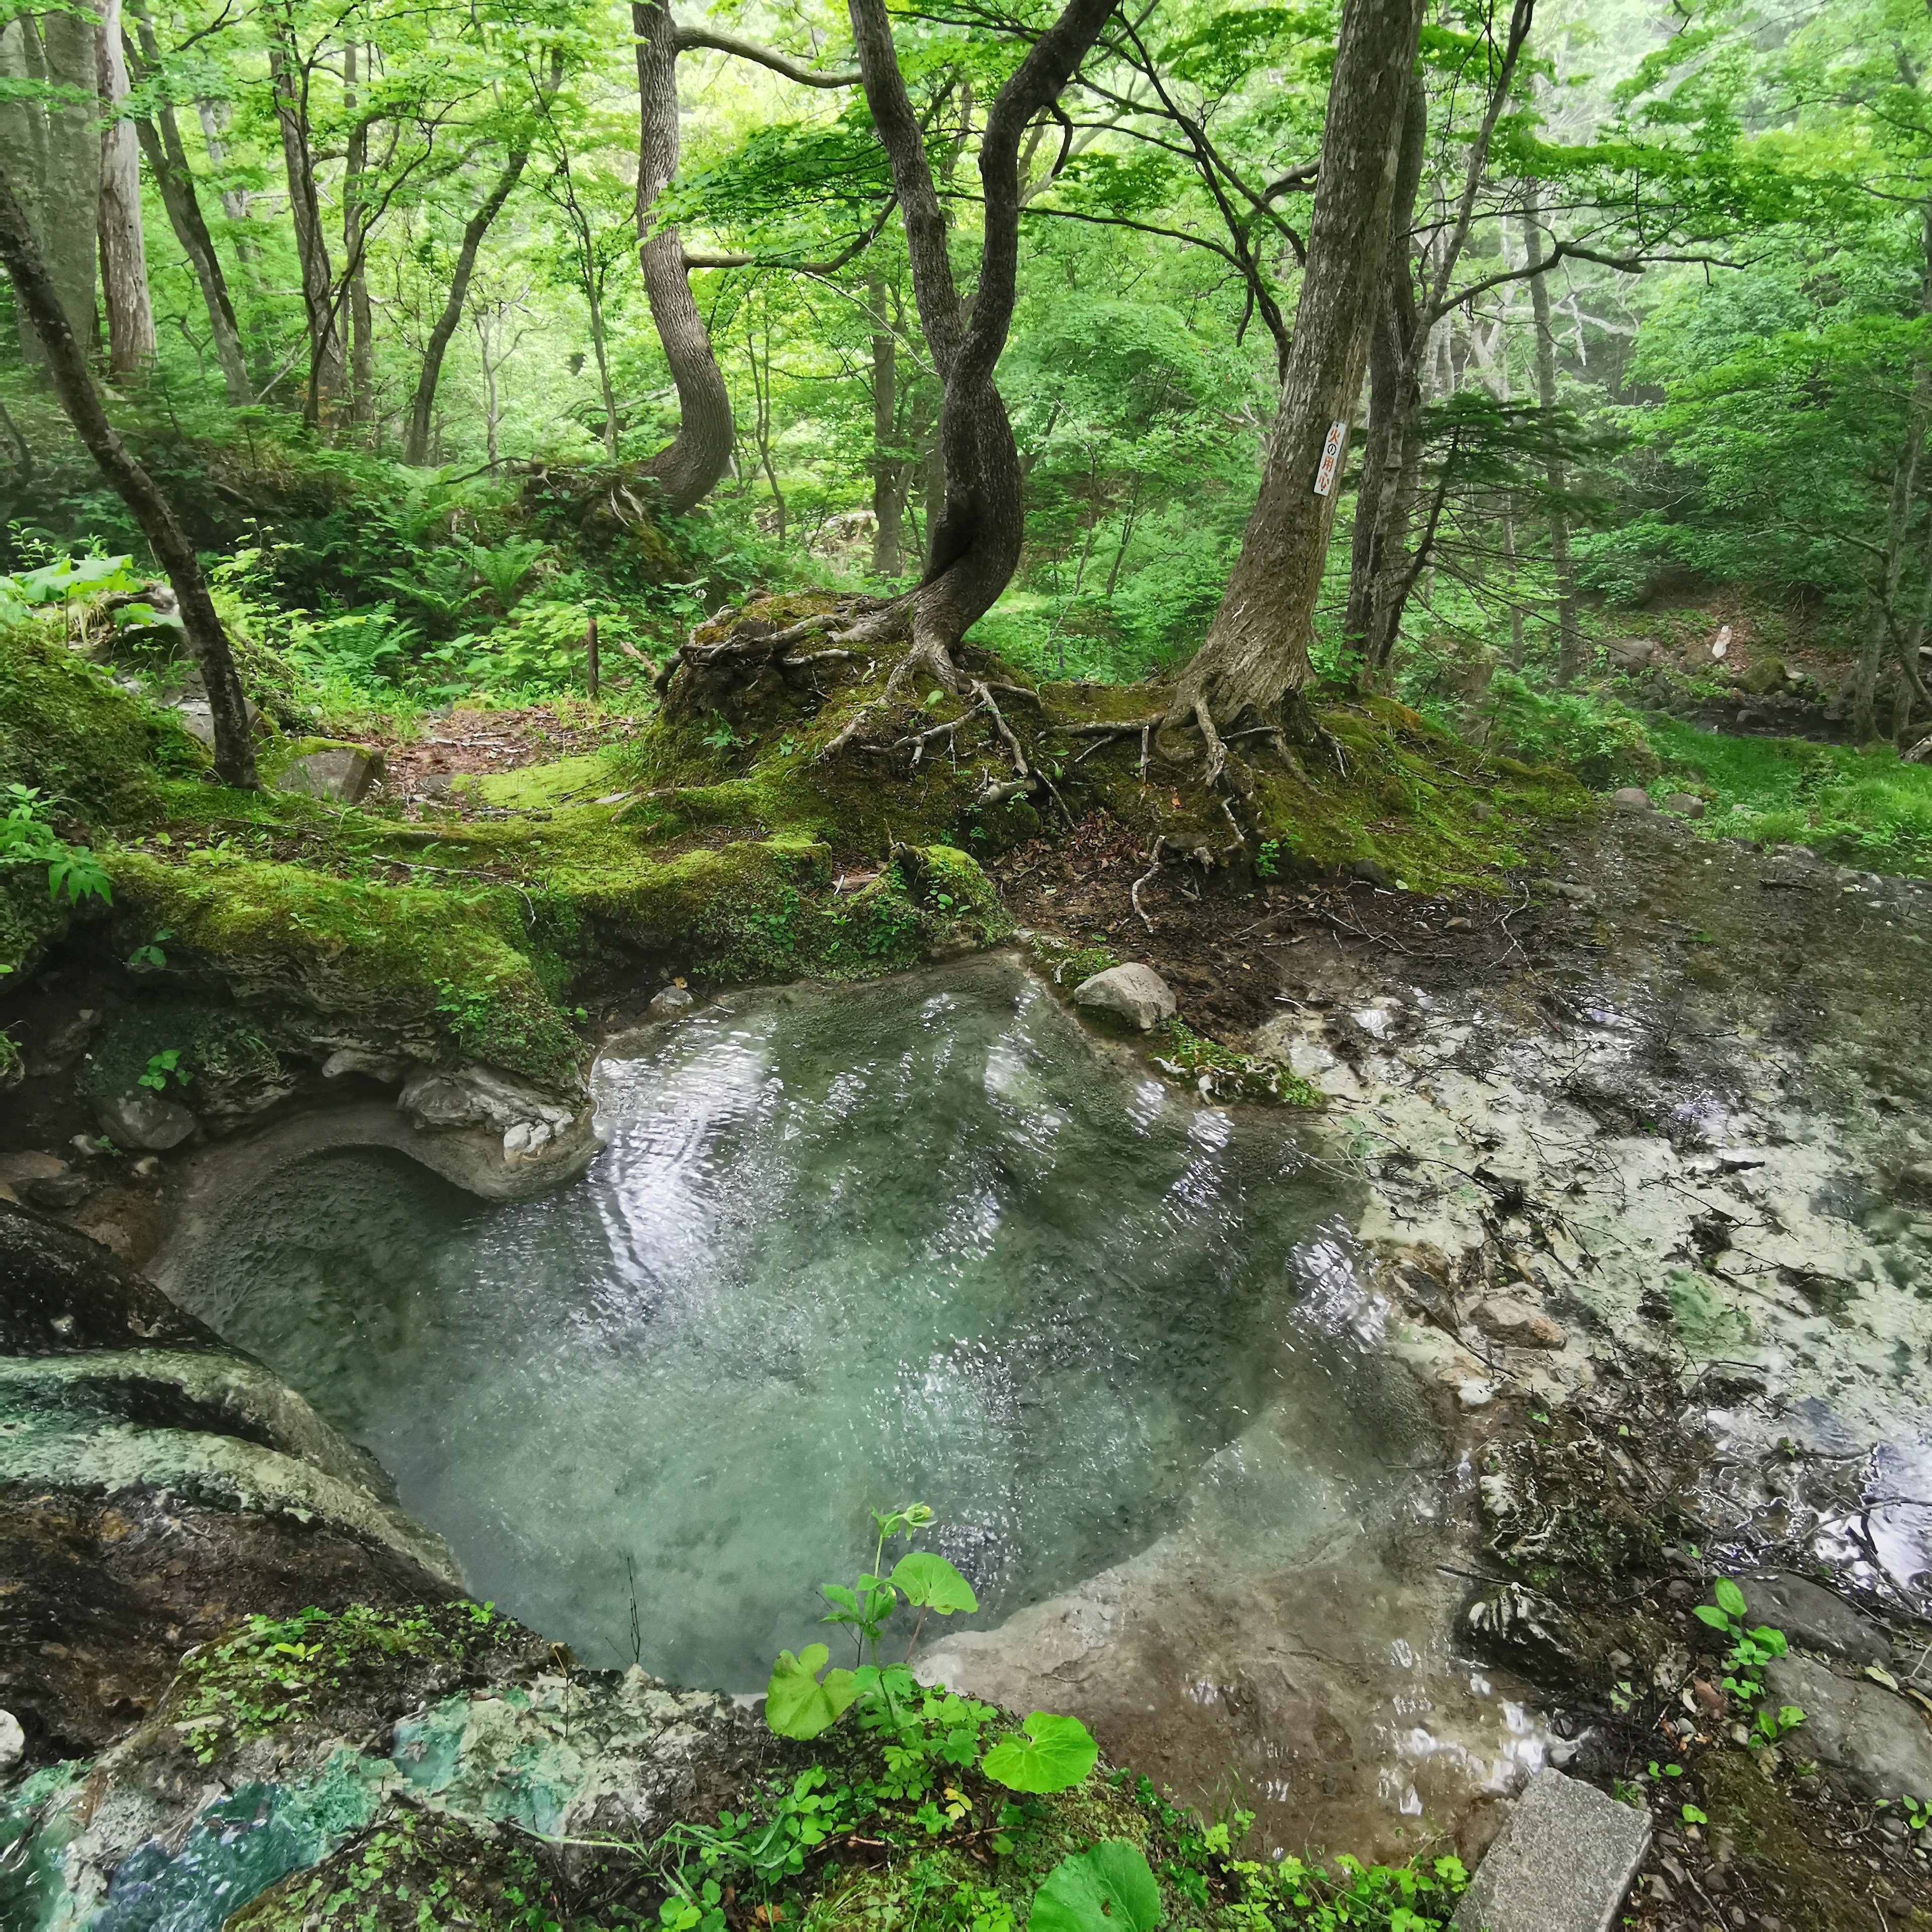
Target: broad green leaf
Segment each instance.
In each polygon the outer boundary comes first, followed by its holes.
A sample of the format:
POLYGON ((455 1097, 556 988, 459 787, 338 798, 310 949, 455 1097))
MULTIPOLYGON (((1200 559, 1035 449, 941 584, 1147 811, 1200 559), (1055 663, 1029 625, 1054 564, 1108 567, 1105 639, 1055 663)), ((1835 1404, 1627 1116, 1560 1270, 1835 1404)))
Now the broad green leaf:
POLYGON ((1124 1840, 1106 1840, 1087 1852, 1063 1859, 1036 1894, 1029 1922, 1029 1932, 1152 1932, 1162 1918, 1158 1887, 1146 1859, 1138 1850, 1124 1840))
POLYGON ((1714 1595, 1717 1605, 1730 1616, 1741 1618, 1745 1612, 1746 1604, 1742 1592, 1734 1581, 1728 1578, 1718 1578, 1714 1586, 1714 1595))
POLYGON ((971 1612, 978 1608, 975 1594, 962 1574, 946 1559, 932 1552, 915 1552, 902 1558, 892 1571, 890 1581, 904 1594, 909 1604, 946 1616, 959 1611, 971 1612))
POLYGON ((981 1768, 987 1777, 1010 1788, 1028 1793, 1048 1793, 1066 1790, 1083 1781, 1097 1762, 1098 1747, 1083 1724, 1072 1718, 1035 1711, 1023 1720, 1028 1742, 1010 1736, 987 1754, 981 1768))
POLYGON ((1695 1606, 1694 1613, 1708 1626, 1721 1630, 1728 1629, 1730 1620, 1722 1610, 1709 1605, 1695 1606))
POLYGON ((765 1715, 768 1727, 778 1735, 803 1740, 815 1737, 830 1727, 854 1700, 857 1693, 852 1671, 840 1669, 829 1671, 821 1682, 817 1674, 830 1660, 828 1646, 814 1643, 796 1656, 788 1651, 782 1652, 773 1668, 767 1688, 765 1715))

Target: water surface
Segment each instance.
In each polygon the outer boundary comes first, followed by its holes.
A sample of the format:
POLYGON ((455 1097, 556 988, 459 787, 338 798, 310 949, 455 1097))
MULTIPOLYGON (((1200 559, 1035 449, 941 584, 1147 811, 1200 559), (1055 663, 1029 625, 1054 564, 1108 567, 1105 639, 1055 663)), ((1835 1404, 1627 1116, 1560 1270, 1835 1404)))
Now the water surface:
POLYGON ((338 1150, 285 1168, 244 1198, 176 1293, 232 1342, 261 1356, 384 1464, 407 1508, 448 1538, 476 1592, 598 1664, 640 1660, 674 1682, 760 1688, 776 1650, 813 1639, 819 1581, 847 1579, 871 1556, 867 1509, 920 1498, 939 1513, 932 1538, 975 1585, 984 1624, 1142 1550, 1199 1504, 1265 1410, 1268 1482, 1238 1491, 1254 1536, 1329 1533, 1400 1471, 1354 1412, 1367 1372, 1337 1182, 1311 1160, 1289 1116, 1208 1109, 1104 1051, 1013 962, 992 958, 867 987, 746 994, 620 1043, 596 1076, 610 1144, 581 1182, 536 1203, 482 1208, 395 1154, 338 1150))

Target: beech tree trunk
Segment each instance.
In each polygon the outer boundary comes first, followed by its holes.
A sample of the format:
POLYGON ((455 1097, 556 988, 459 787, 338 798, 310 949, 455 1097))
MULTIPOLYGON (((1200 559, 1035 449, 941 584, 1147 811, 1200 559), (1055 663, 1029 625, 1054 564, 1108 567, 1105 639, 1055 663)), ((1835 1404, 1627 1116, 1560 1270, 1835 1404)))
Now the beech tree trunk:
POLYGON ((98 224, 103 289, 108 324, 109 370, 113 375, 132 374, 146 368, 154 358, 156 344, 147 272, 141 212, 138 142, 135 128, 122 111, 129 92, 128 72, 122 46, 122 0, 105 0, 104 18, 97 38, 98 89, 103 117, 98 224))
POLYGON ((352 422, 366 421, 372 409, 374 352, 373 308, 368 292, 363 193, 368 163, 368 125, 356 112, 358 103, 358 50, 352 40, 344 50, 344 108, 352 119, 346 147, 343 196, 344 240, 348 299, 350 416, 352 422))
POLYGON ((269 68, 289 190, 290 214, 300 266, 310 352, 305 421, 314 425, 342 395, 346 379, 340 332, 338 322, 332 266, 322 222, 309 136, 306 78, 299 65, 292 27, 286 15, 271 16, 268 26, 269 68))
POLYGON ((680 154, 676 70, 679 34, 666 0, 632 0, 640 104, 639 168, 636 203, 641 269, 651 314, 676 388, 680 412, 679 428, 673 441, 642 466, 642 476, 657 485, 658 507, 664 514, 680 515, 703 499, 728 470, 735 434, 729 396, 690 285, 681 241, 676 225, 656 226, 653 207, 676 172, 680 154))
POLYGON ((1179 678, 1170 722, 1206 718, 1225 724, 1251 710, 1266 716, 1310 678, 1309 644, 1340 486, 1341 449, 1326 494, 1316 490, 1331 432, 1344 449, 1362 381, 1376 299, 1386 268, 1388 232, 1420 24, 1420 0, 1350 0, 1342 22, 1314 196, 1305 268, 1277 416, 1270 438, 1260 494, 1244 532, 1242 550, 1208 637, 1179 678))
MULTIPOLYGON (((95 105, 99 84, 98 18, 84 8, 38 14, 22 11, 0 27, 0 78, 73 90, 64 104, 29 92, 0 105, 0 163, 40 249, 41 258, 76 340, 86 347, 97 340, 96 297, 98 238, 93 215, 100 196, 101 144, 95 105)), ((22 313, 19 320, 23 357, 32 364, 42 359, 41 339, 22 313)))
MULTIPOLYGON (((1582 651, 1568 513, 1561 499, 1567 487, 1567 469, 1560 456, 1552 455, 1546 466, 1546 477, 1552 498, 1549 512, 1552 569, 1558 592, 1558 683, 1567 686, 1582 669, 1582 651)), ((1549 294, 1544 274, 1534 272, 1528 278, 1533 314, 1539 409, 1550 412, 1558 406, 1558 380, 1549 294)), ((1539 199, 1536 184, 1531 183, 1526 194, 1522 224, 1528 265, 1534 271, 1542 260, 1539 199)))
POLYGON ((0 175, 0 251, 21 310, 37 332, 56 391, 79 437, 140 524, 174 591, 188 644, 201 670, 208 697, 215 736, 215 770, 226 784, 252 789, 257 782, 244 698, 228 643, 192 544, 163 495, 110 425, 87 366, 85 352, 70 326, 59 291, 48 272, 26 213, 4 175, 0 175))
POLYGON ((930 514, 926 570, 910 599, 913 650, 910 662, 950 687, 960 682, 952 656, 968 627, 992 605, 1010 578, 1019 558, 1024 531, 1022 472, 1008 416, 992 377, 1010 327, 1016 296, 1020 191, 1018 152, 1029 123, 1055 100, 1113 10, 1117 0, 1072 0, 998 93, 984 124, 980 153, 984 218, 979 280, 969 320, 964 314, 947 255, 946 226, 921 130, 899 70, 884 0, 848 0, 867 101, 890 162, 904 223, 922 327, 944 382, 939 439, 945 482, 944 508, 930 514))

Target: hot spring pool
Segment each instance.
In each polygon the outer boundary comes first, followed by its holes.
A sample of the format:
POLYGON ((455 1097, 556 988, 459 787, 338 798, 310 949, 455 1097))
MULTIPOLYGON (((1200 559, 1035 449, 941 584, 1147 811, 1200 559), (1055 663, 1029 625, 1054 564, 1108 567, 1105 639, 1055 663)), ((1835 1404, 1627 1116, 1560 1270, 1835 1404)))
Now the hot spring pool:
POLYGON ((398 1155, 361 1150, 310 1155, 254 1187, 175 1282, 176 1298, 275 1370, 383 1463, 406 1508, 448 1538, 476 1592, 598 1664, 629 1664, 634 1649, 647 1669, 676 1683, 760 1689, 775 1653, 814 1639, 819 1581, 848 1579, 871 1556, 867 1509, 920 1499, 938 1514, 930 1540, 970 1577, 986 1624, 1131 1556, 1210 1507, 1235 1512, 1242 1538, 1280 1539, 1342 1524, 1396 1481, 1411 1446, 1368 1424, 1376 1372, 1353 1329, 1363 1308, 1348 1264, 1344 1186, 1311 1157, 1291 1116, 1207 1108, 1099 1046, 1014 962, 992 958, 878 985, 746 994, 616 1042, 596 1076, 610 1144, 580 1182, 536 1203, 483 1207, 398 1155), (1261 1484, 1240 1446, 1264 1412, 1272 1418, 1261 1484))

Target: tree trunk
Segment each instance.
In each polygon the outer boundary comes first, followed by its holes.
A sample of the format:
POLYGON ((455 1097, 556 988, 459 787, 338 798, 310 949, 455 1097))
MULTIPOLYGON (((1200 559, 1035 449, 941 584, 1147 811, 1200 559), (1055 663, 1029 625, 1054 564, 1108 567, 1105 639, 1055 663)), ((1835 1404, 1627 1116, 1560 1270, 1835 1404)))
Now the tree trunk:
POLYGON ((871 340, 874 440, 872 505, 875 522, 872 561, 873 574, 896 579, 903 569, 901 525, 905 464, 895 452, 898 401, 895 338, 887 308, 887 288, 882 274, 868 276, 866 293, 873 326, 871 340))
POLYGON ((135 129, 122 111, 129 90, 128 72, 122 46, 122 0, 106 0, 98 41, 98 83, 103 116, 98 222, 103 286, 108 324, 110 373, 116 376, 135 374, 152 362, 156 348, 141 215, 138 142, 135 129))
POLYGON ((1179 679, 1169 722, 1232 721, 1250 710, 1265 716, 1308 680, 1312 617, 1322 579, 1341 467, 1338 448, 1326 494, 1317 491, 1330 436, 1344 445, 1360 387, 1376 296, 1386 269, 1388 237, 1420 32, 1420 0, 1351 0, 1341 26, 1311 219, 1306 260, 1277 417, 1269 442, 1261 492, 1245 531, 1241 552, 1208 637, 1179 679))
MULTIPOLYGON (((518 184, 527 161, 527 150, 512 152, 484 200, 466 225, 450 287, 442 311, 429 337, 411 405, 403 458, 406 464, 419 466, 427 461, 431 422, 442 366, 449 344, 460 322, 477 258, 484 238, 518 184)), ((552 88, 561 75, 554 65, 552 88)))
MULTIPOLYGON (((0 105, 0 165, 33 235, 74 338, 85 349, 98 338, 95 307, 98 239, 92 214, 99 203, 102 145, 94 107, 99 83, 98 20, 84 10, 17 14, 0 32, 0 77, 31 84, 22 97, 0 105), (34 84, 75 91, 61 104, 34 93, 34 84)), ((19 321, 23 357, 31 364, 42 359, 41 340, 23 312, 19 321)))
POLYGON ((290 195, 290 209, 301 270, 309 347, 309 372, 304 420, 314 426, 342 395, 346 375, 330 260, 322 223, 309 137, 306 79, 299 68, 292 27, 286 14, 270 16, 268 28, 269 68, 290 195))
POLYGON ((980 150, 984 218, 979 280, 969 320, 964 316, 947 255, 946 226, 921 130, 899 70, 884 0, 848 0, 867 101, 890 164, 905 229, 922 326, 944 380, 939 440, 946 476, 944 508, 930 519, 926 568, 911 600, 912 664, 951 687, 960 681, 952 656, 967 629, 998 599, 1018 562, 1024 532, 1022 473, 1010 422, 993 376, 1008 332, 1016 298, 1020 195, 1018 146, 1033 118, 1053 104, 1112 13, 1117 0, 1071 0, 998 94, 984 126, 980 150))
MULTIPOLYGON (((1558 597, 1558 685, 1567 686, 1581 673, 1582 658, 1578 608, 1570 550, 1569 520, 1562 499, 1567 486, 1567 469, 1560 456, 1552 456, 1546 464, 1546 476, 1552 497, 1549 514, 1552 566, 1558 597)), ((1558 405, 1557 374, 1550 299, 1544 275, 1534 272, 1528 278, 1534 319, 1538 402, 1540 410, 1553 412, 1558 405)), ((1534 270, 1542 259, 1538 190, 1534 182, 1528 185, 1522 218, 1522 228, 1528 265, 1534 270)))
MULTIPOLYGON (((238 322, 213 240, 206 226, 172 104, 163 98, 152 119, 137 120, 134 129, 178 242, 192 267, 202 293, 227 400, 233 406, 243 406, 253 401, 238 322)), ((158 69, 158 48, 142 0, 134 0, 127 10, 134 20, 141 47, 138 58, 129 50, 128 62, 144 80, 158 69)))
POLYGON ((4 177, 0 177, 0 250, 19 304, 37 332, 56 392, 77 434, 139 524, 175 592, 186 639, 201 670, 208 698, 215 738, 215 768, 224 783, 252 790, 257 784, 244 697, 226 637, 192 545, 159 490, 112 428, 88 369, 86 356, 68 322, 61 295, 45 267, 27 217, 4 177))
POLYGON ((349 376, 350 421, 366 421, 372 406, 374 340, 373 309, 368 287, 364 189, 368 164, 368 128, 357 116, 358 70, 358 49, 352 40, 344 48, 344 108, 351 121, 346 148, 343 195, 344 235, 350 340, 349 376))
POLYGON ((1382 296, 1372 329, 1369 358, 1370 406, 1358 488, 1345 635, 1360 655, 1364 681, 1377 683, 1391 653, 1399 610, 1391 620, 1386 595, 1394 586, 1390 566, 1402 567, 1420 447, 1415 428, 1421 400, 1414 350, 1421 321, 1409 255, 1412 214, 1424 164, 1427 134, 1427 103, 1424 88, 1417 84, 1408 89, 1389 222, 1382 296))
POLYGON ((652 208, 676 174, 680 158, 676 77, 677 32, 667 0, 632 0, 640 104, 639 170, 636 202, 640 264, 650 311, 678 393, 680 427, 673 441, 643 466, 642 475, 657 484, 658 508, 665 514, 680 515, 702 500, 727 472, 735 436, 729 396, 690 286, 680 238, 675 226, 656 226, 652 208))

